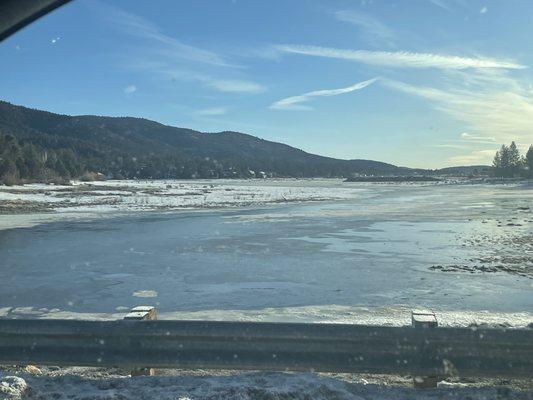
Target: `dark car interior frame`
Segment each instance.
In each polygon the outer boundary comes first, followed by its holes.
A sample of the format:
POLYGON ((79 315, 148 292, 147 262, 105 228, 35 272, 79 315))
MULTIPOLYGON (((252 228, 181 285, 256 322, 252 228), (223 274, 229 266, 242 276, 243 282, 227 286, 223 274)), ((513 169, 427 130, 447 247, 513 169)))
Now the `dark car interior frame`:
POLYGON ((29 24, 59 7, 71 1, 72 0, 0 0, 0 41, 2 41, 29 24))

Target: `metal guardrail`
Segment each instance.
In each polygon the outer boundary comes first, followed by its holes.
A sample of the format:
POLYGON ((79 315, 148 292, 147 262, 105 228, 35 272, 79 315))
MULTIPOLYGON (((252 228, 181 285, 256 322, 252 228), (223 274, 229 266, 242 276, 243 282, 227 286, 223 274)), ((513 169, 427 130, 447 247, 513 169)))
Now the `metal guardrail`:
POLYGON ((0 320, 0 364, 74 365, 79 366, 109 366, 135 368, 148 366, 158 368, 188 368, 282 370, 399 374, 408 375, 533 377, 533 329, 521 329, 392 327, 334 324, 180 321, 149 321, 9 320, 0 320))

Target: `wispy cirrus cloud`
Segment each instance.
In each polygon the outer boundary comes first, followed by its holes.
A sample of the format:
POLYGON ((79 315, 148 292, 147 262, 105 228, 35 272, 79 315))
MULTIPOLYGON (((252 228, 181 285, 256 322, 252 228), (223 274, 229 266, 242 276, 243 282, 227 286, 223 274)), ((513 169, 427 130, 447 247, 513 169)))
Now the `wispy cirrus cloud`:
POLYGON ((260 93, 266 91, 266 88, 262 85, 256 82, 247 80, 235 79, 221 79, 209 77, 203 77, 200 81, 204 82, 204 85, 208 87, 221 92, 236 93, 244 93, 255 94, 260 93))
POLYGON ((162 54, 166 54, 167 58, 177 60, 183 60, 210 65, 228 67, 239 67, 229 62, 222 56, 215 52, 191 45, 171 36, 164 34, 158 26, 142 17, 122 10, 116 7, 99 3, 99 7, 104 8, 106 18, 124 32, 128 34, 150 42, 159 45, 154 51, 162 54))
POLYGON ((462 144, 444 143, 440 143, 436 144, 431 144, 426 146, 428 147, 441 148, 460 149, 465 149, 465 146, 462 144))
POLYGON ((434 5, 447 11, 451 11, 451 8, 447 1, 443 0, 428 0, 429 2, 430 3, 434 5))
POLYGON ((533 141, 533 93, 528 86, 523 84, 504 73, 496 74, 492 71, 486 74, 478 71, 474 77, 470 74, 464 74, 454 75, 454 83, 448 83, 445 88, 439 88, 415 85, 393 80, 382 79, 381 83, 384 87, 422 98, 427 101, 436 110, 443 113, 464 124, 466 131, 461 133, 451 144, 463 147, 467 154, 454 156, 449 161, 455 164, 480 162, 489 163, 499 145, 515 140, 523 150, 533 141), (477 147, 478 151, 471 149, 477 147))
POLYGON ((264 86, 248 79, 229 77, 219 77, 221 70, 227 71, 237 69, 238 75, 242 75, 241 70, 242 66, 230 62, 223 56, 215 52, 190 45, 163 33, 158 26, 140 16, 127 12, 115 7, 96 2, 105 14, 105 18, 118 27, 125 33, 139 38, 146 42, 147 46, 141 46, 133 56, 129 55, 124 63, 127 69, 133 69, 157 76, 165 77, 166 79, 198 82, 205 88, 224 93, 236 93, 257 94, 267 90, 264 86), (210 72, 198 72, 206 69, 210 72))
POLYGON ((465 1, 463 0, 428 0, 429 2, 430 3, 440 8, 450 12, 456 7, 458 6, 463 7, 465 6, 465 1))
POLYGON ((471 133, 463 133, 460 138, 462 140, 481 143, 506 143, 512 140, 533 140, 533 93, 526 88, 514 91, 500 89, 490 85, 470 87, 458 86, 441 89, 408 84, 403 82, 388 80, 382 80, 382 85, 392 89, 423 98, 429 101, 435 109, 465 123, 466 127, 471 133))
POLYGON ((487 145, 496 145, 497 143, 496 138, 483 136, 474 135, 466 132, 462 132, 457 139, 445 140, 445 143, 430 144, 429 147, 444 148, 462 149, 462 150, 474 148, 487 145))
POLYGON ((160 66, 156 69, 158 73, 172 80, 178 80, 192 82, 199 82, 206 88, 220 92, 231 93, 240 93, 255 94, 263 92, 267 90, 266 87, 256 82, 244 79, 228 79, 215 77, 211 75, 194 72, 189 70, 171 69, 167 68, 164 66, 160 66))
POLYGON ((270 109, 283 110, 312 110, 313 108, 309 106, 300 104, 305 103, 317 97, 335 96, 360 90, 370 85, 378 80, 380 78, 374 78, 369 80, 363 81, 344 88, 333 89, 317 90, 305 93, 301 95, 288 97, 272 103, 269 107, 270 109))
POLYGON ((375 44, 384 44, 390 46, 394 45, 395 36, 392 30, 386 25, 378 19, 369 14, 351 10, 341 10, 333 13, 337 20, 349 23, 356 26, 358 28, 363 39, 367 42, 375 44))
POLYGON ((526 68, 525 66, 510 60, 497 59, 484 57, 466 57, 429 53, 419 53, 403 51, 392 52, 344 49, 307 45, 282 44, 274 46, 277 50, 286 53, 347 60, 359 62, 367 64, 398 68, 426 68, 449 69, 465 69, 474 68, 479 69, 483 68, 492 69, 521 69, 526 68))
POLYGON ((479 135, 472 134, 467 132, 462 132, 460 136, 461 140, 469 142, 478 143, 494 143, 497 139, 494 137, 479 135))
POLYGON ((490 160, 494 157, 495 151, 494 149, 483 149, 481 150, 475 150, 468 153, 450 157, 448 160, 451 164, 456 165, 470 165, 483 164, 485 165, 490 164, 490 160))
POLYGON ((129 94, 133 93, 137 91, 137 87, 134 85, 127 85, 123 90, 123 91, 125 94, 129 94))
POLYGON ((200 116, 217 116, 224 115, 228 113, 228 108, 226 107, 211 107, 213 108, 208 108, 195 111, 194 114, 200 116))

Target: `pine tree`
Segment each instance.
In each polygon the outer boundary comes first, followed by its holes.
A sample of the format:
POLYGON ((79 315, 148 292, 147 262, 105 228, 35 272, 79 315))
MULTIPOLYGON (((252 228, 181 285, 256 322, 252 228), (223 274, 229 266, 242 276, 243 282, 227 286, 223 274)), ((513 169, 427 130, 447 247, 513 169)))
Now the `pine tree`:
POLYGON ((518 149, 514 141, 512 141, 508 149, 509 149, 509 170, 508 172, 510 176, 514 176, 515 174, 519 172, 521 165, 521 157, 518 149))
POLYGON ((493 165, 495 171, 495 176, 504 177, 508 175, 509 163, 509 149, 506 145, 502 145, 500 149, 496 153, 494 158, 493 165))
POLYGON ((495 155, 493 161, 493 167, 498 170, 501 169, 501 158, 500 151, 498 150, 495 155))
POLYGON ((533 145, 531 145, 528 150, 525 157, 525 164, 528 169, 528 171, 529 177, 533 178, 533 145))

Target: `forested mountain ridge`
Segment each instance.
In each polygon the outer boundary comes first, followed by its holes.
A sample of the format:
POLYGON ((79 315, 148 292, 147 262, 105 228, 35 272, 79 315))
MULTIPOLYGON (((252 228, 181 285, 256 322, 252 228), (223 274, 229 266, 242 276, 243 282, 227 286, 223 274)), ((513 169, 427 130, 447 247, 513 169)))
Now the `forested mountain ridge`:
POLYGON ((235 132, 203 133, 194 130, 169 126, 145 119, 132 117, 68 116, 23 107, 0 101, 0 179, 10 179, 47 180, 53 178, 76 178, 87 172, 98 172, 112 178, 239 178, 259 176, 288 177, 346 177, 355 174, 401 174, 410 170, 385 163, 369 160, 342 160, 315 155, 284 144, 261 139, 247 134, 235 132))

